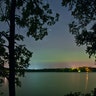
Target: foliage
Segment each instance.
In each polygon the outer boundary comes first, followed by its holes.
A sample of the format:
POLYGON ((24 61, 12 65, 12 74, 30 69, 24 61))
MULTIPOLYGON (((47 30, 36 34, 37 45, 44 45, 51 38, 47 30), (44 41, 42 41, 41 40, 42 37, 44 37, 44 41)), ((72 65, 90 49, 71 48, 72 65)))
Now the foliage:
MULTIPOLYGON (((56 14, 54 17, 52 11, 49 7, 49 4, 43 2, 45 1, 41 0, 16 0, 16 5, 15 20, 15 24, 17 28, 24 28, 26 30, 26 35, 29 37, 30 36, 34 37, 36 41, 37 40, 42 40, 44 36, 46 36, 48 34, 47 27, 48 27, 47 25, 51 26, 51 25, 55 24, 56 21, 58 21, 59 14, 56 14)), ((6 29, 1 29, 0 34, 0 66, 5 66, 3 65, 7 62, 8 64, 9 56, 9 37, 10 39, 9 35, 10 19, 9 17, 11 2, 10 0, 1 0, 0 3, 0 24, 4 24, 6 27, 7 25, 6 29)), ((25 45, 20 44, 19 41, 23 41, 25 37, 23 36, 26 36, 22 34, 25 34, 25 33, 16 32, 19 30, 16 30, 15 39, 15 43, 14 41, 15 47, 15 51, 16 69, 23 69, 28 67, 29 65, 30 57, 32 56, 32 52, 31 52, 27 49, 25 45)))
POLYGON ((94 56, 96 59, 96 9, 95 11, 96 7, 96 0, 62 0, 62 5, 64 6, 68 6, 69 10, 70 10, 72 15, 74 18, 73 22, 70 24, 69 25, 69 31, 74 35, 76 42, 76 43, 78 46, 85 45, 86 47, 86 53, 90 54, 89 55, 89 57, 94 56))

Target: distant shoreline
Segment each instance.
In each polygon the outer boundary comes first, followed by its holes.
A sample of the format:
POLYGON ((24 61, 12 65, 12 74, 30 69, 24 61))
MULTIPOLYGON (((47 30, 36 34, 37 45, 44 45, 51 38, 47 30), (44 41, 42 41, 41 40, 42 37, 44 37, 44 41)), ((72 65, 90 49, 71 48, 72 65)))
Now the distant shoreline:
POLYGON ((88 67, 80 67, 76 68, 60 68, 46 69, 29 69, 17 70, 19 71, 32 72, 96 72, 96 68, 88 67))

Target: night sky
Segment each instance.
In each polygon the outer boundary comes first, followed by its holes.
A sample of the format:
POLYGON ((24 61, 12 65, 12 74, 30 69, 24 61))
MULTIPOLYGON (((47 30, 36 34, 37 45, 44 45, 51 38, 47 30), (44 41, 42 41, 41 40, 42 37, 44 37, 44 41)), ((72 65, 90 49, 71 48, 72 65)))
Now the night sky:
MULTIPOLYGON (((25 38, 24 44, 26 44, 28 49, 33 52, 33 57, 31 59, 29 68, 35 69, 42 68, 53 68, 70 67, 85 66, 96 66, 96 65, 94 65, 94 60, 93 58, 89 59, 88 54, 85 53, 85 47, 83 46, 80 47, 76 46, 75 40, 73 36, 69 33, 69 29, 68 24, 72 22, 70 21, 73 21, 73 16, 72 18, 70 11, 69 13, 68 8, 65 8, 61 6, 61 0, 45 0, 46 3, 47 1, 50 5, 51 10, 52 9, 54 13, 59 13, 60 15, 59 21, 53 26, 49 27, 48 31, 48 36, 46 36, 42 39, 44 40, 35 41, 33 38, 29 37, 25 38)), ((7 27, 2 25, 1 24, 0 29, 7 27)), ((26 29, 20 30, 19 28, 20 32, 26 31, 26 29)), ((17 31, 17 28, 16 29, 17 31)))
POLYGON ((68 25, 73 19, 70 12, 69 13, 68 8, 61 7, 61 0, 46 0, 45 2, 51 3, 50 4, 50 6, 53 10, 53 12, 58 12, 60 15, 59 23, 58 21, 54 26, 49 27, 48 32, 49 30, 48 36, 44 37, 44 39, 39 41, 35 41, 34 39, 30 38, 26 38, 25 42, 26 42, 28 48, 34 53, 30 63, 31 63, 30 67, 28 68, 36 68, 34 69, 43 68, 54 68, 69 67, 86 66, 95 66, 94 63, 94 59, 89 59, 88 54, 85 53, 85 47, 83 46, 80 47, 76 46, 74 37, 69 33, 69 29, 68 25))

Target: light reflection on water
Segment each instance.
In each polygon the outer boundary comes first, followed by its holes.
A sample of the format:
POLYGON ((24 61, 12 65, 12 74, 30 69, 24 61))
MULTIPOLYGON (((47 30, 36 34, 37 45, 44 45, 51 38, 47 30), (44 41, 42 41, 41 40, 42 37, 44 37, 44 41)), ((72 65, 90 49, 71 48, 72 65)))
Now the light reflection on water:
POLYGON ((4 93, 0 96, 8 96, 8 92, 9 94, 8 89, 8 81, 6 77, 4 78, 1 77, 1 78, 3 81, 3 82, 0 87, 0 91, 2 94, 2 92, 4 93))
POLYGON ((7 85, 8 83, 8 81, 6 77, 4 79, 4 84, 7 85))
MULTIPOLYGON (((52 72, 47 72, 43 73, 45 72, 37 73, 39 72, 36 72, 32 73, 26 73, 24 78, 20 78, 22 82, 22 84, 21 88, 17 87, 16 88, 16 93, 17 95, 15 96, 65 96, 63 95, 71 92, 76 92, 74 91, 78 92, 79 91, 85 93, 89 92, 95 88, 96 86, 96 82, 95 84, 96 78, 96 73, 86 73, 88 72, 84 73, 63 73, 59 72, 58 74, 58 72, 54 73, 56 72, 50 73, 52 72)), ((6 78, 4 78, 5 83, 2 88, 3 88, 3 89, 5 93, 3 94, 6 94, 1 96, 8 96, 8 82, 6 78)))
POLYGON ((85 93, 87 93, 88 81, 88 72, 86 72, 85 84, 85 93))
POLYGON ((4 86, 6 87, 8 85, 8 81, 6 77, 0 77, 0 83, 1 87, 5 87, 4 86))

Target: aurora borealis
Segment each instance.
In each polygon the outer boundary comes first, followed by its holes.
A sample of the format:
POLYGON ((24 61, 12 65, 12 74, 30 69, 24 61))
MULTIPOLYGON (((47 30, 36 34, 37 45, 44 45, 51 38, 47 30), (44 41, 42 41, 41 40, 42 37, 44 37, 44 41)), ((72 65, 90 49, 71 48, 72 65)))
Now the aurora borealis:
POLYGON ((27 44, 30 50, 34 53, 30 63, 31 63, 30 67, 28 68, 52 68, 63 67, 67 67, 84 66, 95 66, 94 63, 94 59, 89 59, 88 54, 85 53, 85 47, 83 46, 80 47, 76 46, 74 37, 69 33, 69 29, 68 25, 73 19, 73 18, 70 14, 70 13, 67 8, 65 8, 61 7, 61 5, 60 0, 55 1, 57 2, 52 2, 55 0, 46 0, 51 4, 51 8, 52 8, 54 12, 58 12, 60 14, 60 18, 58 22, 53 26, 49 27, 49 31, 48 36, 44 37, 44 39, 40 41, 34 41, 34 39, 29 38, 25 41, 27 44))

